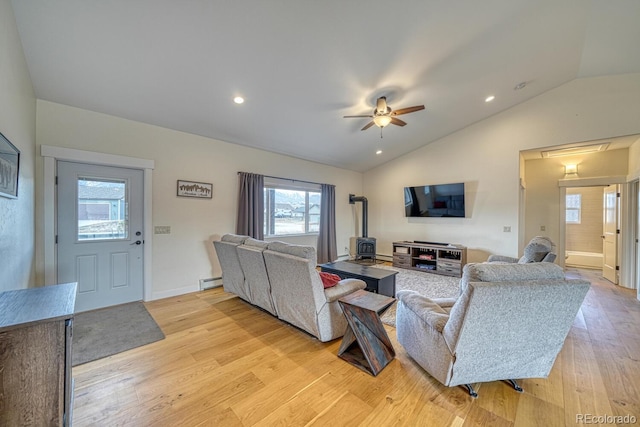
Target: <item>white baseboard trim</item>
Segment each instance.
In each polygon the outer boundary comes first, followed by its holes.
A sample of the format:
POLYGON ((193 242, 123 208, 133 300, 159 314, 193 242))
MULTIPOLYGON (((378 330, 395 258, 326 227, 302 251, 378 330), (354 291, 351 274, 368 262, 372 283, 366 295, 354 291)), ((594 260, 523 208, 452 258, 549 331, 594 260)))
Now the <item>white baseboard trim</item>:
POLYGON ((152 296, 151 301, 155 300, 167 298, 186 294, 200 291, 198 285, 193 285, 169 290, 163 291, 152 292, 152 296))

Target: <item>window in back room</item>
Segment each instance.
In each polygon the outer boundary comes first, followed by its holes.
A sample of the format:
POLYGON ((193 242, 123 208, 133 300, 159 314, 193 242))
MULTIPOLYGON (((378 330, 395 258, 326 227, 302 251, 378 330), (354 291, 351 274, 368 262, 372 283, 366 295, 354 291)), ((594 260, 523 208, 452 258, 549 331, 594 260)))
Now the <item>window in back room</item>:
POLYGON ((581 194, 566 194, 566 224, 580 224, 581 220, 581 194))

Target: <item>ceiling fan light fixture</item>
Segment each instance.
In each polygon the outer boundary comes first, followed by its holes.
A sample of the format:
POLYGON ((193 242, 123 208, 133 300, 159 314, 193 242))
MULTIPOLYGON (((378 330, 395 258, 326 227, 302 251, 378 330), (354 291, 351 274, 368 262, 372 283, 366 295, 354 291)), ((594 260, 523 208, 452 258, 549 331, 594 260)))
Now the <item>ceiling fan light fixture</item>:
POLYGON ((375 114, 385 114, 387 113, 387 109, 388 107, 386 103, 386 97, 383 96, 378 98, 376 104, 376 109, 375 114))
POLYGON ((392 120, 393 119, 389 116, 385 115, 378 115, 373 118, 374 123, 379 127, 382 128, 390 124, 392 120))

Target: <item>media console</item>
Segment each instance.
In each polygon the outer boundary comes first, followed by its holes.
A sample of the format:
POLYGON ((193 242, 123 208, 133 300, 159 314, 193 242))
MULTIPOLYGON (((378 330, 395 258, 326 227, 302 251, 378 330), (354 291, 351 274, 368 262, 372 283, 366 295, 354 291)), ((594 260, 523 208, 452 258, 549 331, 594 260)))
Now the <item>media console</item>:
POLYGON ((467 253, 466 247, 459 245, 440 243, 417 241, 401 241, 393 243, 393 267, 404 268, 445 275, 461 277, 463 268, 466 263, 467 253))

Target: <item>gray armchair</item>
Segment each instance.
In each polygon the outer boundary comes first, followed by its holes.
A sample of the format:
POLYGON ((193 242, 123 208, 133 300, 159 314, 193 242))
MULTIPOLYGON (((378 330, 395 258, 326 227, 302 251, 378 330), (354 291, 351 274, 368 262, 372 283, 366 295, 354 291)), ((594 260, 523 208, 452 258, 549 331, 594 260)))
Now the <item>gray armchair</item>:
POLYGON ((557 257, 555 245, 550 238, 543 236, 535 236, 525 247, 523 256, 519 258, 499 255, 489 255, 488 262, 526 263, 539 262, 548 262, 553 263, 557 257))
POLYGON ((396 325, 398 340, 412 358, 432 376, 446 386, 465 385, 473 397, 478 397, 471 384, 507 379, 519 391, 523 391, 514 380, 524 378, 547 378, 590 285, 586 280, 566 280, 562 268, 552 263, 504 264, 466 264, 461 282, 462 294, 458 299, 430 299, 412 291, 401 291, 397 293, 398 300, 396 325))

